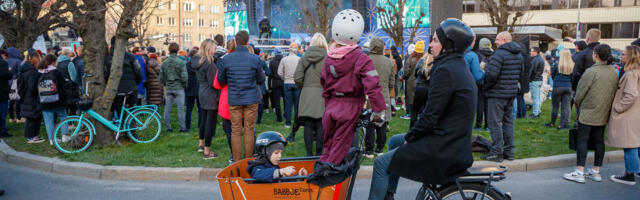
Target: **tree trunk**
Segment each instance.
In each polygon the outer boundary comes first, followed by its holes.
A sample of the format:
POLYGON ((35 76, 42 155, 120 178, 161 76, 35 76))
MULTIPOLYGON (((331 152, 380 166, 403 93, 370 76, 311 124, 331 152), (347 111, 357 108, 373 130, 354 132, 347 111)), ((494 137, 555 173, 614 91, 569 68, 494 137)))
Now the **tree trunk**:
MULTIPOLYGON (((111 105, 113 98, 106 98, 102 95, 105 91, 105 79, 104 75, 105 59, 107 51, 107 45, 105 41, 105 26, 95 26, 95 24, 105 24, 105 13, 107 8, 103 0, 85 0, 86 9, 93 12, 74 12, 74 20, 78 25, 78 30, 83 39, 83 51, 82 56, 85 62, 85 74, 90 74, 94 76, 84 78, 84 83, 90 81, 98 84, 90 84, 88 90, 89 98, 93 99, 94 104, 92 109, 107 119, 111 119, 111 105)), ((92 118, 92 121, 96 128, 97 134, 95 144, 106 145, 111 144, 115 141, 111 130, 92 118)))

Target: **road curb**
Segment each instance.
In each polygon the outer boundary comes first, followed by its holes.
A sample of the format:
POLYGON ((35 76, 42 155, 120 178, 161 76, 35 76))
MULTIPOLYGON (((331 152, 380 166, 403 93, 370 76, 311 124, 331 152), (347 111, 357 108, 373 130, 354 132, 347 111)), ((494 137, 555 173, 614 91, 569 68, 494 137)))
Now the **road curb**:
MULTIPOLYGON (((223 169, 217 168, 202 168, 198 167, 184 168, 154 167, 126 166, 106 166, 88 163, 63 161, 57 158, 52 158, 16 151, 10 147, 4 142, 0 142, 0 160, 13 164, 27 167, 46 172, 65 175, 70 175, 95 179, 108 180, 165 180, 188 181, 216 181, 215 175, 223 169)), ((511 161, 507 161, 500 163, 485 161, 475 161, 472 167, 494 167, 502 165, 508 167, 510 172, 517 172, 574 166, 576 163, 576 154, 565 154, 552 156, 522 159, 511 161)), ((624 154, 622 150, 605 152, 604 163, 623 162, 624 154)), ((362 166, 358 172, 357 179, 367 179, 371 178, 373 171, 373 166, 362 166)), ((591 151, 587 158, 587 163, 593 162, 594 156, 591 151)))

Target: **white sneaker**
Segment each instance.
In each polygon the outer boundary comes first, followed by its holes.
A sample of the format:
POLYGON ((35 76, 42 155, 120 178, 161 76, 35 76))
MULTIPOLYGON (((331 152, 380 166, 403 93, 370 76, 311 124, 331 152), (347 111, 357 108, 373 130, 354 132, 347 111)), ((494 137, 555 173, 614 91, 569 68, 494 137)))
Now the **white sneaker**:
POLYGON ((53 145, 53 140, 49 140, 50 145, 53 145))
POLYGON ((67 142, 71 139, 68 135, 62 135, 62 142, 66 143, 67 142))
POLYGON ((284 127, 288 129, 292 127, 288 125, 284 125, 284 127))
POLYGON ((374 155, 372 154, 364 154, 365 157, 369 159, 373 159, 374 157, 374 155))
POLYGON ((599 172, 594 170, 595 169, 591 168, 587 170, 586 169, 585 177, 597 182, 601 182, 602 180, 602 178, 599 172))
POLYGON ((579 183, 585 183, 585 178, 584 173, 579 171, 577 169, 574 171, 569 173, 565 173, 563 176, 565 179, 579 183))

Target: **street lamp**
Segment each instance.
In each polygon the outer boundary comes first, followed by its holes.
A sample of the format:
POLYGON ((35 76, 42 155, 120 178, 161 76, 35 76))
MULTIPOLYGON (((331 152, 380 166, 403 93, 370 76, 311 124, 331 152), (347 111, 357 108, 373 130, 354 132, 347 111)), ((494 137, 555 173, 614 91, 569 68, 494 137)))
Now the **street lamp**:
POLYGON ((580 19, 581 4, 581 0, 578 0, 577 18, 576 37, 576 41, 580 40, 581 36, 581 35, 580 24, 581 26, 580 19))

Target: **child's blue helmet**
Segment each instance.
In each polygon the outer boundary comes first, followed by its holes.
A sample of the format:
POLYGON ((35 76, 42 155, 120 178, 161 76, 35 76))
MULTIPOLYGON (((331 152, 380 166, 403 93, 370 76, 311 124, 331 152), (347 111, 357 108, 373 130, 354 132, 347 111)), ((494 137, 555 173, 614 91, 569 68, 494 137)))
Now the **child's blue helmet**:
POLYGON ((263 155, 267 157, 271 156, 267 153, 267 148, 272 145, 277 143, 279 144, 278 146, 282 145, 283 147, 286 146, 287 142, 286 140, 281 133, 273 131, 269 131, 261 133, 258 137, 257 137, 255 145, 257 151, 259 155, 263 155))

